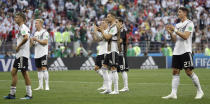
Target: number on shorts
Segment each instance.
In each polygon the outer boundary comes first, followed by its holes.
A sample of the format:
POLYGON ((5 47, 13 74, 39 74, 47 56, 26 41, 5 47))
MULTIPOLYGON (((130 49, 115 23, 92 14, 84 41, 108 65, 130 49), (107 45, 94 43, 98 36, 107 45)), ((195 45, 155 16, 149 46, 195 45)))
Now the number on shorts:
POLYGON ((190 61, 186 61, 185 63, 184 61, 184 67, 190 67, 190 61))
POLYGON ((22 67, 21 66, 19 62, 18 65, 18 69, 22 67))
POLYGON ((42 62, 42 65, 46 65, 47 63, 46 59, 45 61, 44 59, 42 62))

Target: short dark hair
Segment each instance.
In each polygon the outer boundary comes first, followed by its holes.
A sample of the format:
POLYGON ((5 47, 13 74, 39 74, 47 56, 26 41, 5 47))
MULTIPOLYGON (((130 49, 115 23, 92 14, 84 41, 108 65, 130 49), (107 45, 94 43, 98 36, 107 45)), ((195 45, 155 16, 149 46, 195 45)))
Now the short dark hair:
POLYGON ((118 21, 124 23, 124 20, 121 18, 119 17, 116 19, 120 20, 118 21))
POLYGON ((17 14, 16 12, 16 17, 18 15, 19 16, 23 19, 24 23, 26 21, 26 17, 24 13, 22 12, 18 12, 17 14))
POLYGON ((114 17, 116 18, 116 13, 113 11, 111 11, 107 14, 110 14, 114 17))
POLYGON ((187 8, 183 7, 181 7, 178 9, 184 11, 188 16, 188 12, 189 12, 187 8))

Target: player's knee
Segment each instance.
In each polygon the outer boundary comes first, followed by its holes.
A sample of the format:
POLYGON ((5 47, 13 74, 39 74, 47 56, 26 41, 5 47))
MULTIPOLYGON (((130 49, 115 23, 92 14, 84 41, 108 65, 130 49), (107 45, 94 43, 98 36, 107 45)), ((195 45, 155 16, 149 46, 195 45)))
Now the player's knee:
POLYGON ((105 64, 103 64, 103 67, 107 68, 109 67, 105 64))
POLYGON ((112 72, 113 71, 117 71, 117 68, 115 67, 111 67, 112 72))
POLYGON ((40 70, 42 71, 47 70, 47 67, 42 67, 40 70))
POLYGON ((14 71, 12 71, 11 73, 11 77, 12 75, 13 77, 17 75, 18 74, 14 71))
POLYGON ((192 70, 185 70, 185 73, 189 76, 193 75, 192 74, 192 70))
POLYGON ((179 75, 179 71, 180 73, 179 69, 173 69, 173 73, 171 74, 175 75, 179 75))
POLYGON ((37 71, 42 71, 42 68, 37 68, 37 71))
POLYGON ((13 72, 12 70, 11 74, 13 77, 16 76, 16 72, 13 72))
POLYGON ((22 73, 24 77, 27 75, 27 71, 23 70, 21 70, 22 73))
POLYGON ((94 69, 95 71, 99 70, 99 67, 97 66, 96 65, 94 69))

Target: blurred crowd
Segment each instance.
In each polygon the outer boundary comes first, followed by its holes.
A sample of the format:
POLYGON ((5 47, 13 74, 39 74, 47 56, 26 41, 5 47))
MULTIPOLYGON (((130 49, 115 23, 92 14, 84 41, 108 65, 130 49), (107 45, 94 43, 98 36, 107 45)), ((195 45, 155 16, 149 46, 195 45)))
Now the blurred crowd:
POLYGON ((97 44, 93 40, 91 34, 91 28, 93 24, 97 24, 106 17, 107 13, 114 11, 118 17, 122 17, 128 30, 127 33, 127 40, 129 44, 129 48, 139 47, 143 53, 148 52, 163 52, 164 49, 169 47, 173 48, 174 44, 170 40, 170 36, 165 29, 165 24, 175 24, 179 21, 177 17, 177 10, 180 6, 184 6, 188 8, 189 12, 189 19, 193 21, 195 26, 195 31, 193 37, 193 51, 196 53, 204 53, 209 46, 210 42, 210 0, 0 0, 0 51, 6 53, 10 52, 14 52, 15 36, 17 32, 17 26, 14 22, 14 14, 19 11, 25 11, 27 18, 27 24, 31 31, 31 37, 36 30, 35 25, 35 18, 42 18, 44 21, 44 26, 50 34, 49 45, 49 55, 52 57, 68 57, 79 56, 83 55, 86 56, 96 52, 96 48, 97 44))

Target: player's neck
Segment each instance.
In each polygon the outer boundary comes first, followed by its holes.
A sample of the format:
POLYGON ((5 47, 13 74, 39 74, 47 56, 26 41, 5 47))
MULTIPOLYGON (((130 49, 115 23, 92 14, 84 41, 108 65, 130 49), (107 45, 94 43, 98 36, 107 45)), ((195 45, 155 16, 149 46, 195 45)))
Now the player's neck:
POLYGON ((18 23, 19 26, 21 26, 25 23, 23 22, 18 23))
POLYGON ((40 28, 37 28, 37 32, 38 31, 42 30, 41 26, 40 28))
POLYGON ((115 24, 115 20, 112 20, 111 23, 111 25, 115 24))
POLYGON ((185 22, 183 21, 187 20, 187 17, 183 17, 181 20, 181 22, 185 22))

